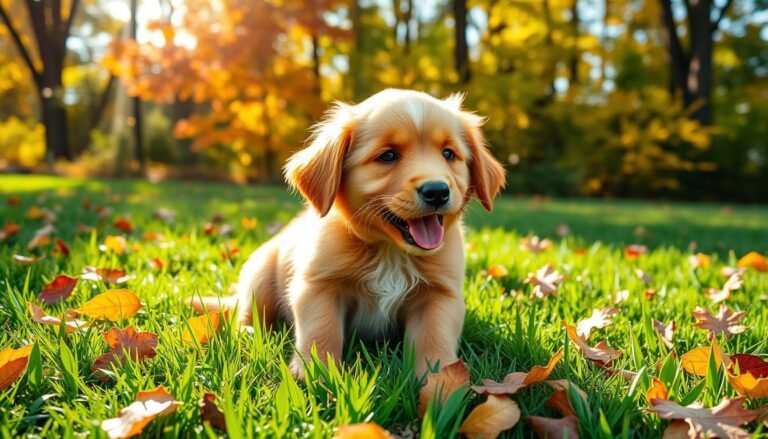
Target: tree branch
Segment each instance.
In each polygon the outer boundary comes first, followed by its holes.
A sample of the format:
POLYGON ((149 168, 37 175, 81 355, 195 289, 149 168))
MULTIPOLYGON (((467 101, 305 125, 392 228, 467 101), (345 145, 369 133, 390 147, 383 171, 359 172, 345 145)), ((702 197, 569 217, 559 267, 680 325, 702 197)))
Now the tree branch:
POLYGON ((720 24, 722 20, 725 16, 730 8, 733 2, 733 0, 726 0, 726 4, 720 9, 720 13, 716 20, 712 23, 711 32, 713 33, 718 30, 720 24))
POLYGON ((79 4, 79 0, 72 0, 68 17, 63 30, 63 34, 65 42, 70 33, 73 21, 79 4))
POLYGON ((17 48, 29 69, 31 73, 36 86, 40 89, 41 83, 40 73, 35 69, 34 64, 26 48, 20 38, 18 33, 12 24, 6 12, 1 3, 0 4, 0 16, 8 29, 11 36, 15 43, 17 48))

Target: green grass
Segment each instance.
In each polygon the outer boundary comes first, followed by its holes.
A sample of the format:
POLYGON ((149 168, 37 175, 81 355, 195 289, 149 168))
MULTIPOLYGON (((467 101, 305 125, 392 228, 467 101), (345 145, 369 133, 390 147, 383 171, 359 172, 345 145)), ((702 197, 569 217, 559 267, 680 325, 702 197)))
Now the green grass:
MULTIPOLYGON (((201 424, 198 403, 205 391, 213 391, 226 414, 231 436, 332 436, 335 426, 372 420, 390 429, 421 428, 424 438, 453 436, 463 415, 484 399, 471 395, 432 411, 422 423, 416 416, 419 384, 407 373, 410 367, 397 339, 374 344, 348 343, 342 370, 327 370, 315 363, 307 384, 293 382, 285 366, 292 344, 289 329, 237 333, 228 322, 209 346, 187 346, 180 340, 185 320, 193 315, 182 303, 185 296, 226 294, 248 254, 270 237, 265 227, 273 221, 286 222, 302 207, 300 201, 279 187, 238 187, 218 184, 85 181, 48 177, 0 176, 0 220, 21 223, 22 232, 0 245, 0 349, 36 343, 40 356, 14 385, 0 393, 0 435, 67 436, 91 434, 103 438, 100 423, 132 402, 137 392, 163 384, 183 405, 172 415, 153 420, 144 431, 149 436, 216 436, 219 432, 201 424), (132 277, 125 286, 135 292, 146 306, 126 322, 101 323, 87 333, 61 334, 57 327, 39 325, 29 320, 24 301, 39 303, 36 296, 46 282, 61 273, 76 275, 87 266, 124 268, 132 277), (115 370, 115 377, 103 384, 88 373, 95 359, 108 350, 101 334, 113 326, 131 325, 159 334, 158 355, 139 364, 132 361, 115 370), (70 257, 50 256, 29 267, 11 262, 12 254, 30 254, 25 245, 42 222, 24 219, 25 211, 35 205, 58 211, 57 234, 72 248, 70 257), (120 256, 98 250, 106 235, 121 233, 111 225, 115 216, 128 216, 137 230, 127 235, 129 243, 139 243, 142 249, 120 256), (110 206, 114 211, 93 234, 76 235, 76 224, 100 225, 95 211, 82 206, 86 198, 94 206, 110 206), (204 235, 202 227, 217 212, 235 229, 229 237, 204 235), (179 217, 170 225, 152 217, 154 207, 176 209, 179 217), (171 244, 164 246, 141 239, 144 232, 164 233, 171 244), (232 262, 221 256, 231 238, 241 252, 232 262), (253 231, 241 227, 242 216, 259 219, 253 231), (162 271, 151 266, 155 257, 168 263, 162 271), (19 196, 20 205, 8 206, 7 197, 19 196)), ((491 215, 474 205, 468 217, 468 266, 464 292, 468 311, 460 349, 474 383, 544 364, 558 348, 566 347, 566 358, 557 365, 552 377, 570 379, 589 394, 589 402, 578 410, 582 437, 660 436, 666 423, 647 413, 643 394, 650 375, 667 379, 678 402, 688 395, 710 405, 734 393, 721 377, 708 378, 700 394, 690 393, 703 379, 684 374, 648 325, 650 318, 678 322, 674 350, 679 354, 706 343, 706 332, 693 327, 692 307, 700 304, 714 311, 702 289, 723 285, 720 269, 748 251, 768 252, 768 208, 758 207, 617 201, 571 201, 501 198, 491 215), (632 292, 612 327, 594 331, 590 343, 604 339, 623 354, 616 367, 642 373, 635 386, 616 376, 611 377, 579 355, 566 338, 561 319, 572 323, 611 303, 610 296, 621 288, 632 292), (536 301, 530 299, 531 286, 522 284, 527 274, 549 262, 567 275, 558 296, 536 301), (519 250, 519 239, 532 233, 556 241, 551 250, 535 255, 519 250), (711 266, 693 271, 687 261, 690 242, 713 257, 711 266), (637 267, 651 275, 658 294, 652 301, 643 298, 644 285, 632 272, 637 267), (646 243, 651 251, 632 262, 624 256, 625 244, 646 243), (492 264, 503 264, 510 273, 500 280, 489 279, 482 271, 492 264), (556 236, 556 225, 566 223, 572 232, 566 239, 556 236), (522 290, 523 299, 509 293, 522 290)), ((746 310, 747 332, 723 344, 726 352, 768 354, 768 306, 759 296, 768 293, 768 273, 746 272, 744 287, 727 302, 733 308, 746 310)), ((524 415, 558 416, 544 405, 552 390, 538 385, 514 395, 524 415)), ((108 286, 80 281, 67 303, 44 308, 55 316, 77 307, 108 286)), ((503 437, 529 437, 533 433, 521 422, 503 437)), ((763 427, 752 424, 748 428, 760 435, 763 427)), ((748 401, 752 407, 766 401, 748 401)))

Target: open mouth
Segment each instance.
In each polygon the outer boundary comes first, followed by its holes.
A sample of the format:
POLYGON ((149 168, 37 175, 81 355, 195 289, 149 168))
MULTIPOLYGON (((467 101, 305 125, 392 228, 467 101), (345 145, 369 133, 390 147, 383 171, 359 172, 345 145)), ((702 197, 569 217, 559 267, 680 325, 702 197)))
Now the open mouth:
POLYGON ((431 250, 437 248, 442 244, 444 236, 443 215, 435 214, 428 215, 423 217, 407 219, 401 218, 390 211, 386 211, 383 216, 386 220, 400 231, 405 242, 425 250, 431 250))

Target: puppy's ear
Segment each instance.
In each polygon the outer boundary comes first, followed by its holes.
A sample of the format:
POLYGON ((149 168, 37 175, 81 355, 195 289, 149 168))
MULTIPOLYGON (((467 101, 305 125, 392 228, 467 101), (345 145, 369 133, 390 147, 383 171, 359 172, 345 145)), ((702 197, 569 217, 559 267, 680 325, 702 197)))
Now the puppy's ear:
POLYGON ((313 134, 308 140, 309 145, 292 156, 284 167, 284 175, 289 185, 300 192, 304 198, 308 200, 321 216, 325 216, 332 207, 341 182, 344 159, 352 139, 352 133, 354 121, 352 107, 341 103, 336 103, 332 109, 327 112, 322 121, 313 127, 313 134))
POLYGON ((485 139, 481 130, 484 119, 472 113, 461 112, 464 128, 464 135, 472 154, 470 165, 471 185, 477 197, 487 211, 491 211, 494 199, 502 188, 506 185, 505 171, 501 164, 496 160, 487 148, 485 139))

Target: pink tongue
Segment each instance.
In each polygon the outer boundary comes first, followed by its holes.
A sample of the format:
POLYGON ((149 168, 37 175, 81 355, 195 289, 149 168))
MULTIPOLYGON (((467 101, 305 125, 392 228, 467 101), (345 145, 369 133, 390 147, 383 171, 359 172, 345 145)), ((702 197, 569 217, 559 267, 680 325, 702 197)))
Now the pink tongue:
POLYGON ((426 217, 413 219, 408 219, 409 231, 415 242, 421 247, 425 249, 433 249, 438 247, 442 244, 444 236, 444 230, 438 219, 438 215, 431 215, 426 217))

